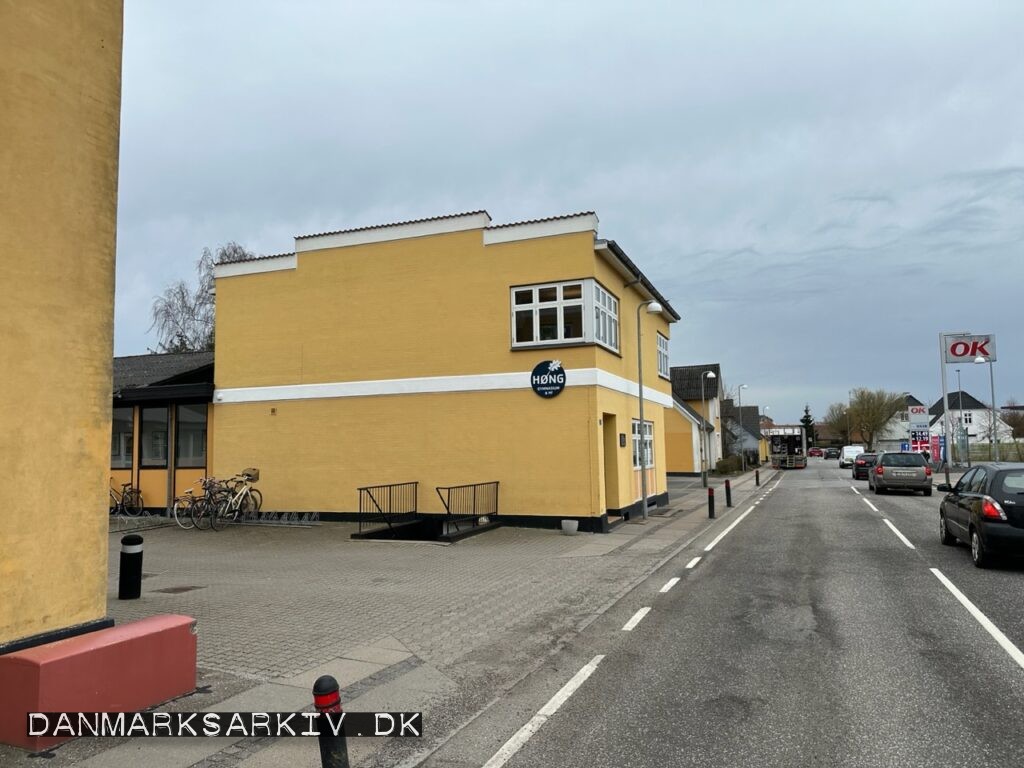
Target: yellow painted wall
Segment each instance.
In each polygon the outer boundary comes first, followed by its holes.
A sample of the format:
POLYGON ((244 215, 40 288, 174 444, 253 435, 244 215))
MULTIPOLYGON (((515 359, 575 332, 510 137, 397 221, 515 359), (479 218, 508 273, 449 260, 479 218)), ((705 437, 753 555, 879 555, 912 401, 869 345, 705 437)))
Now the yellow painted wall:
POLYGON ((694 446, 695 438, 694 434, 695 428, 693 423, 673 409, 665 409, 666 449, 667 472, 686 473, 700 472, 700 465, 699 448, 695 455, 694 446))
MULTIPOLYGON (((509 289, 512 285, 588 277, 593 269, 593 234, 580 233, 484 247, 481 229, 435 236, 299 253, 298 269, 217 279, 216 385, 220 388, 505 372, 529 370, 541 350, 511 351, 509 289)), ((596 347, 584 346, 552 350, 566 367, 595 367, 596 347)))
MULTIPOLYGON (((618 414, 617 423, 618 432, 626 434, 626 446, 618 448, 618 484, 619 494, 618 499, 606 499, 604 495, 605 485, 602 474, 596 486, 600 491, 601 509, 621 509, 639 500, 641 495, 638 474, 632 465, 632 419, 639 419, 638 398, 601 388, 595 388, 598 406, 598 413, 611 412, 618 414)), ((665 445, 664 408, 648 400, 644 407, 644 420, 654 423, 654 469, 648 471, 648 495, 653 496, 667 491, 665 445)), ((603 461, 599 468, 604 471, 603 461)), ((598 439, 603 434, 599 430, 598 439)))
POLYGON ((434 487, 498 480, 500 513, 578 516, 601 514, 594 491, 598 473, 588 471, 601 428, 590 404, 592 388, 575 386, 548 401, 528 390, 427 394, 216 405, 217 450, 213 466, 216 477, 226 477, 250 465, 261 469, 260 487, 267 511, 358 511, 358 486, 419 481, 419 511, 436 513, 444 511, 434 487))
POLYGON ((0 463, 14 488, 32 488, 31 494, 14 494, 8 500, 0 533, 0 643, 103 618, 106 606, 109 455, 111 432, 111 375, 122 17, 121 0, 0 2, 0 138, 0 271, 5 285, 0 343, 4 364, 4 396, 0 401, 0 463), (53 482, 39 482, 41 468, 59 467, 53 482))

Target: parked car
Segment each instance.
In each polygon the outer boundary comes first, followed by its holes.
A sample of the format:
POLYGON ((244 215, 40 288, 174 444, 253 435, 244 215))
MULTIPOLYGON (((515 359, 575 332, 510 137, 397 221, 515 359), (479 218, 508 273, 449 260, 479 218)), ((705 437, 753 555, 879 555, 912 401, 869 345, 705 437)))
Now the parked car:
POLYGON ((830 447, 825 450, 824 459, 836 459, 840 458, 840 452, 839 448, 830 447))
POLYGON ((807 453, 808 457, 823 457, 823 450, 819 447, 809 447, 807 453))
POLYGON ((926 496, 932 496, 932 470, 921 454, 906 452, 882 452, 877 454, 875 465, 868 475, 869 488, 878 494, 894 489, 919 490, 926 496))
POLYGON ((852 470, 852 475, 853 479, 867 479, 870 472, 876 462, 877 454, 873 453, 861 453, 856 458, 852 470))
POLYGON ((1024 463, 1004 463, 997 462, 978 465, 964 474, 954 486, 940 484, 937 489, 947 494, 940 504, 939 534, 941 542, 946 545, 953 545, 959 540, 969 544, 972 560, 977 567, 987 567, 999 554, 1024 555, 1024 463))
POLYGON ((849 466, 853 466, 855 460, 857 456, 865 452, 864 445, 848 445, 843 447, 839 456, 839 467, 844 468, 849 466))

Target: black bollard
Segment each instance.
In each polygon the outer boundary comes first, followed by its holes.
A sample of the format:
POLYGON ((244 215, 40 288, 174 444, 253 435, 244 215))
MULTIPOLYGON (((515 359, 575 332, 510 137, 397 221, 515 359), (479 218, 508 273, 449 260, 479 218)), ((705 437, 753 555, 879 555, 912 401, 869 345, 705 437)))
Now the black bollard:
POLYGON ((715 519, 715 510, 714 491, 714 487, 708 487, 708 515, 709 519, 715 519))
POLYGON ((725 482, 725 486, 726 502, 727 508, 731 508, 733 506, 732 501, 732 497, 730 480, 726 479, 725 482))
POLYGON ((143 537, 136 534, 130 534, 122 537, 121 542, 119 584, 118 600, 138 599, 141 594, 142 568, 143 562, 143 537))
POLYGON ((759 470, 755 468, 755 483, 758 488, 760 485, 759 470))
POLYGON ((347 742, 343 727, 336 735, 327 722, 328 714, 341 715, 342 711, 338 682, 333 676, 325 675, 318 678, 313 685, 313 695, 315 707, 319 713, 319 744, 322 768, 349 768, 350 764, 347 749, 347 742))

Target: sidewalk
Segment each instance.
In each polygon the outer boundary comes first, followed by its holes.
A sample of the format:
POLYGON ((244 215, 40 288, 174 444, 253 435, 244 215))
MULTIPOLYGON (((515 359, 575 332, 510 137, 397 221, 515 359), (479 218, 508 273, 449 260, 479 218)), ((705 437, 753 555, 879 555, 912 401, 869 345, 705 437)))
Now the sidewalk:
MULTIPOLYGON (((669 506, 652 512, 647 521, 625 522, 610 533, 567 536, 556 530, 501 528, 450 546, 418 542, 351 541, 354 524, 332 523, 310 528, 239 526, 219 532, 184 531, 173 526, 145 530, 143 597, 134 601, 116 600, 119 533, 111 533, 107 611, 119 624, 157 613, 183 613, 198 619, 199 688, 195 694, 160 707, 164 711, 311 711, 311 683, 321 674, 333 674, 339 681, 346 710, 423 710, 428 733, 416 743, 367 739, 349 740, 353 765, 397 764, 397 758, 453 731, 494 698, 545 661, 708 526, 707 490, 699 487, 672 496, 669 506)), ((319 765, 316 738, 140 739, 81 739, 56 748, 47 766, 230 766, 319 765)), ((755 492, 753 472, 732 479, 736 507, 755 492)), ((0 747, 0 765, 35 766, 39 761, 18 750, 0 747)), ((716 491, 717 516, 727 516, 723 491, 716 491)), ((762 486, 773 472, 762 472, 762 486)))

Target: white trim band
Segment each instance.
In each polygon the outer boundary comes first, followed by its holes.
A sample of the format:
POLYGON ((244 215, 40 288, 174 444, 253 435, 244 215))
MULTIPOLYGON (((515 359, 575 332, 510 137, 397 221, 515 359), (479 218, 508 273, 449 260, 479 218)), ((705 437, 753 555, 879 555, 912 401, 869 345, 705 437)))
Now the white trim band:
POLYGON ((484 229, 483 234, 483 244, 488 245, 566 234, 591 231, 596 235, 598 228, 598 217, 592 213, 560 217, 551 220, 528 222, 506 225, 501 225, 484 229))
POLYGON ((353 231, 300 236, 295 239, 295 249, 297 253, 330 248, 344 247, 459 232, 469 230, 482 229, 490 224, 490 216, 485 212, 477 212, 434 219, 377 226, 353 231))
POLYGON ((223 263, 215 266, 213 271, 215 279, 285 270, 294 270, 297 266, 297 254, 285 254, 280 256, 264 257, 247 261, 223 263))
MULTIPOLYGON (((214 394, 214 403, 243 403, 410 394, 529 389, 531 372, 523 372, 360 381, 217 389, 214 394)), ((566 387, 597 386, 634 397, 638 395, 638 384, 598 368, 566 369, 566 387)), ((644 399, 664 407, 672 407, 672 396, 644 386, 644 399)))

